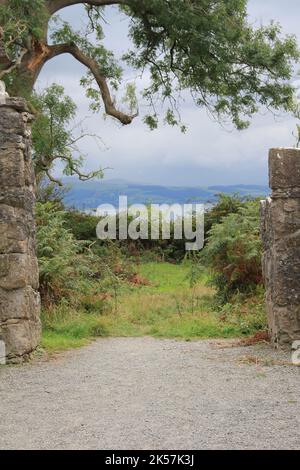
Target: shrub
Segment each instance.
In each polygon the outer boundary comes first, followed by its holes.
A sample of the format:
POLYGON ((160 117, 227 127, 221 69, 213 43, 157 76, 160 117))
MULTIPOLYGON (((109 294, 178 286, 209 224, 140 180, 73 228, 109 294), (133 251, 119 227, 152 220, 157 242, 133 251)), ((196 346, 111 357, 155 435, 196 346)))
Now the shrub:
POLYGON ((37 231, 37 250, 40 272, 40 289, 44 306, 66 300, 75 307, 79 307, 88 312, 94 311, 100 312, 104 310, 104 304, 110 293, 116 298, 121 285, 131 280, 134 273, 131 265, 123 256, 117 242, 108 241, 104 243, 97 240, 77 240, 69 228, 70 222, 69 213, 53 202, 38 203, 36 209, 37 231))
POLYGON ((72 233, 77 240, 97 240, 96 232, 96 228, 99 221, 99 217, 92 215, 86 214, 82 212, 75 210, 69 210, 65 212, 65 225, 72 233))
POLYGON ((50 299, 50 297, 54 299, 60 296, 62 291, 67 289, 76 274, 75 259, 80 247, 79 243, 76 241, 70 231, 65 228, 64 223, 64 211, 57 208, 56 203, 48 202, 43 204, 39 202, 36 206, 37 238, 37 252, 39 264, 40 276, 40 281, 42 297, 50 299))
POLYGON ((217 195, 218 199, 216 204, 206 213, 205 218, 205 238, 209 237, 209 233, 213 226, 214 225, 221 223, 222 219, 227 216, 231 214, 236 214, 243 205, 247 202, 247 198, 242 198, 239 194, 235 194, 231 195, 221 193, 217 195))
POLYGON ((263 287, 259 286, 251 293, 254 294, 246 297, 243 295, 238 293, 233 296, 230 303, 227 303, 220 308, 219 313, 219 317, 222 322, 231 324, 239 331, 241 335, 250 335, 255 334, 259 331, 267 331, 267 322, 264 298, 264 292, 263 287))
POLYGON ((256 286, 262 283, 262 270, 261 266, 262 244, 260 238, 260 232, 259 205, 258 201, 248 201, 241 206, 236 213, 231 214, 223 218, 220 224, 213 225, 209 233, 209 240, 201 255, 201 259, 203 263, 210 267, 212 274, 212 283, 217 289, 217 295, 219 300, 223 303, 228 302, 234 293, 239 292, 249 293, 256 286))

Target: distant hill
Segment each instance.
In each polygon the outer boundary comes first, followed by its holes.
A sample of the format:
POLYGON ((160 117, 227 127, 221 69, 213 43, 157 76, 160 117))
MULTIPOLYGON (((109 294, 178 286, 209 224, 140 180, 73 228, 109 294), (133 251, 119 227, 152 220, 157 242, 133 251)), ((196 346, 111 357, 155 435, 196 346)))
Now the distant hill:
POLYGON ((240 185, 200 187, 177 187, 132 183, 121 180, 95 180, 82 182, 74 178, 64 178, 64 183, 70 187, 64 198, 66 205, 82 210, 89 210, 97 208, 101 204, 109 204, 118 205, 118 199, 120 195, 127 195, 129 204, 138 203, 153 203, 160 204, 164 203, 169 204, 177 203, 181 204, 193 202, 204 203, 212 203, 216 201, 218 193, 222 193, 231 194, 238 193, 243 196, 262 197, 267 195, 271 192, 267 186, 252 185, 240 185))

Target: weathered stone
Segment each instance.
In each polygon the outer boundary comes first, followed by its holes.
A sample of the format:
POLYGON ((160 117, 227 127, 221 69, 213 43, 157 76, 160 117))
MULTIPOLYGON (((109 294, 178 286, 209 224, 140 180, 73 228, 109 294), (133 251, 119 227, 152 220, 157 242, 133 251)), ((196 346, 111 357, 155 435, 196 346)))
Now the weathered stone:
POLYGON ((0 254, 17 253, 26 253, 29 249, 29 240, 35 237, 35 227, 33 214, 22 209, 13 207, 5 204, 0 204, 0 254))
POLYGON ((270 185, 273 191, 271 197, 261 203, 261 230, 264 247, 263 262, 263 272, 266 289, 266 299, 267 311, 270 334, 274 345, 290 347, 293 341, 300 339, 300 149, 272 149, 269 155, 270 185))
POLYGON ((29 186, 32 190, 34 188, 35 184, 35 177, 32 159, 31 150, 30 148, 26 147, 24 150, 24 166, 25 166, 24 170, 25 186, 29 186))
POLYGON ((36 257, 29 251, 25 253, 18 253, 0 254, 0 288, 7 289, 18 289, 29 285, 37 289, 39 284, 38 279, 38 270, 36 257))
POLYGON ((2 147, 10 143, 18 144, 23 141, 25 134, 26 129, 22 113, 9 108, 6 106, 1 105, 0 121, 2 141, 1 139, 0 143, 2 147), (16 139, 15 136, 19 136, 16 139))
POLYGON ((0 166, 0 186, 2 190, 7 187, 25 187, 25 168, 24 155, 22 151, 11 146, 6 147, 8 148, 0 148, 1 153, 0 166))
MULTIPOLYGON (((4 204, 10 206, 23 209, 29 213, 33 215, 35 200, 35 196, 32 188, 27 187, 19 188, 6 188, 4 192, 0 185, 0 204, 4 204)), ((1 149, 0 152, 1 154, 1 149)))
POLYGON ((265 205, 267 218, 265 221, 268 235, 267 240, 272 234, 272 241, 280 241, 289 237, 293 238, 295 233, 300 229, 300 220, 297 216, 300 212, 300 198, 291 198, 273 199, 273 194, 272 197, 267 200, 265 205))
POLYGON ((0 325, 0 338, 5 342, 7 358, 8 360, 21 359, 33 352, 39 344, 41 332, 41 326, 40 321, 35 321, 26 319, 21 321, 18 319, 14 320, 10 320, 0 325))
POLYGON ((26 289, 17 289, 8 291, 0 288, 0 316, 2 324, 3 324, 9 320, 23 319, 32 320, 36 322, 40 321, 39 320, 40 308, 40 298, 37 292, 30 286, 26 286, 26 289))
POLYGON ((29 113, 29 110, 28 105, 25 99, 20 97, 7 97, 6 100, 6 106, 8 109, 9 110, 15 110, 19 112, 19 113, 26 112, 24 113, 29 113))
MULTIPOLYGON (((28 246, 28 241, 22 227, 19 226, 17 222, 10 223, 6 223, 0 222, 0 255, 4 253, 26 253, 28 246)), ((1 214, 0 217, 1 220, 1 214)))
POLYGON ((300 197, 300 189, 299 185, 300 177, 300 166, 299 149, 293 148, 279 148, 277 149, 271 149, 269 155, 269 174, 270 186, 273 191, 272 197, 284 197, 288 198, 293 196, 300 197))
POLYGON ((32 117, 28 112, 25 100, 5 97, 4 102, 0 103, 0 339, 5 342, 7 357, 14 362, 18 362, 29 355, 37 346, 40 338, 41 326, 39 317, 40 313, 40 299, 38 291, 38 268, 35 250, 35 236, 34 207, 35 201, 34 188, 35 182, 31 154, 31 133, 30 124, 32 117))

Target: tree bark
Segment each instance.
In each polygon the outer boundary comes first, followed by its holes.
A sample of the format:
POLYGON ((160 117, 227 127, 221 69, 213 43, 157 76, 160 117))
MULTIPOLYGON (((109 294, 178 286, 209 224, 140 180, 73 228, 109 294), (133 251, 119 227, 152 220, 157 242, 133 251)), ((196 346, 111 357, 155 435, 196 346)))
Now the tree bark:
POLYGON ((49 46, 49 54, 45 61, 52 59, 52 58, 66 53, 70 54, 81 63, 87 67, 92 73, 99 87, 101 94, 105 107, 106 114, 119 120, 123 125, 127 125, 132 123, 133 119, 138 115, 136 114, 132 115, 128 115, 116 109, 115 105, 112 99, 106 78, 102 74, 100 69, 96 61, 90 57, 86 55, 75 45, 65 44, 49 46))
POLYGON ((124 5, 128 3, 126 0, 87 0, 83 2, 82 0, 48 0, 47 3, 47 7, 50 14, 51 15, 55 14, 58 11, 66 7, 78 4, 86 4, 94 6, 99 6, 120 5, 124 5))

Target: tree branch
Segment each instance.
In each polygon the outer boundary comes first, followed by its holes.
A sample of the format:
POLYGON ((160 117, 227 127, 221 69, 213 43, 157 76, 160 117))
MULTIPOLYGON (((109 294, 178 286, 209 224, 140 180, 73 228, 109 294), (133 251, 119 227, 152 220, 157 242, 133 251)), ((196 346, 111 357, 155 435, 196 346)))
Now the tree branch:
POLYGON ((46 170, 45 172, 48 178, 51 182, 56 184, 61 187, 63 186, 63 184, 60 180, 56 179, 51 175, 49 170, 46 170))
MULTIPOLYGON (((61 160, 66 161, 69 165, 71 171, 71 175, 77 175, 80 181, 88 181, 95 178, 100 176, 99 175, 103 176, 104 171, 112 169, 109 167, 102 168, 98 170, 89 173, 85 173, 81 172, 79 168, 76 165, 72 158, 72 157, 62 155, 58 155, 51 158, 51 162, 48 163, 52 165, 55 160, 61 160)), ((45 159, 41 158, 42 165, 39 170, 44 172, 50 181, 60 186, 64 186, 63 185, 62 181, 56 178, 54 178, 50 172, 50 168, 45 165, 45 159)))
POLYGON ((54 14, 58 11, 66 7, 78 4, 87 4, 93 6, 99 6, 120 5, 124 5, 128 3, 126 0, 84 0, 86 1, 78 0, 47 0, 47 7, 50 15, 54 14))
POLYGON ((12 63, 9 67, 5 69, 0 71, 0 80, 6 75, 10 73, 18 67, 21 63, 24 57, 28 51, 27 49, 23 49, 23 50, 15 63, 12 63))
POLYGON ((101 94, 105 107, 106 114, 117 119, 119 121, 124 125, 130 125, 134 119, 134 118, 138 116, 138 113, 131 115, 126 114, 116 109, 116 108, 110 93, 106 78, 102 74, 98 64, 94 59, 88 56, 79 49, 76 45, 72 44, 61 44, 59 45, 48 46, 49 50, 49 53, 47 57, 47 61, 57 56, 67 53, 72 55, 76 59, 90 70, 94 77, 99 87, 101 94))
POLYGON ((78 176, 80 181, 86 181, 90 180, 94 178, 101 173, 102 173, 107 170, 109 170, 112 168, 108 167, 99 169, 99 170, 88 173, 84 173, 80 171, 80 169, 76 166, 76 162, 73 161, 72 157, 61 155, 60 155, 53 157, 52 162, 52 163, 56 160, 62 160, 67 162, 68 163, 73 176, 75 174, 78 176))

